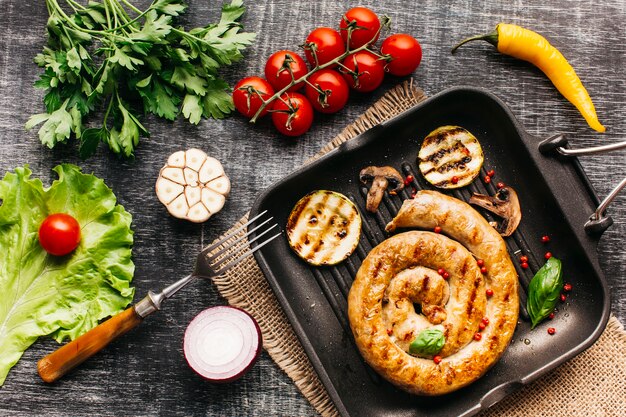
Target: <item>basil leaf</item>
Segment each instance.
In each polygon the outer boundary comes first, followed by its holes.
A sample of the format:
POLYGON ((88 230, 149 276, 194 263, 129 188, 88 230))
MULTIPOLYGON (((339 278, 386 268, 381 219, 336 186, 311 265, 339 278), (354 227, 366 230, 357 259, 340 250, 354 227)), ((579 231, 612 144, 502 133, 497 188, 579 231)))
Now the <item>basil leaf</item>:
POLYGON ((527 309, 531 319, 531 328, 535 327, 553 311, 557 303, 563 286, 562 269, 561 260, 551 257, 537 272, 529 284, 529 292, 527 302, 527 309))
POLYGON ((425 329, 419 333, 416 339, 415 338, 409 347, 409 353, 413 355, 424 355, 431 356, 440 352, 445 343, 445 338, 443 332, 437 329, 425 329))

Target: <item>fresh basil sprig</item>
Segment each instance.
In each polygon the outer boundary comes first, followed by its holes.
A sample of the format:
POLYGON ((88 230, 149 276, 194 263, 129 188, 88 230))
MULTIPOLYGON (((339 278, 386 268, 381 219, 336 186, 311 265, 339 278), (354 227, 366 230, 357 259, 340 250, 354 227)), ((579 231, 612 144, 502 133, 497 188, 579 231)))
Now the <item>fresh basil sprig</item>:
POLYGON ((527 309, 531 319, 531 328, 535 327, 553 311, 557 303, 563 286, 562 269, 561 260, 551 257, 537 272, 529 284, 529 292, 527 302, 527 309))
POLYGON ((430 356, 439 353, 445 344, 445 337, 442 331, 438 329, 429 329, 422 330, 409 346, 409 353, 413 355, 421 355, 430 356))

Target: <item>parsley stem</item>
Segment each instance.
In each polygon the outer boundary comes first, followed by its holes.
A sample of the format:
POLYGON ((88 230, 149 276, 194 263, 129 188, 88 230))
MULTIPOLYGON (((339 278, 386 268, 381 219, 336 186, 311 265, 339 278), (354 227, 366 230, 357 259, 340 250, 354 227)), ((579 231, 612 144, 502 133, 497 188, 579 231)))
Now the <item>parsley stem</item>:
POLYGON ((113 98, 111 98, 107 107, 107 109, 104 116, 103 125, 104 128, 107 129, 107 120, 109 116, 110 110, 111 112, 113 102, 113 98))
POLYGON ((104 0, 103 2, 103 6, 104 6, 106 11, 112 15, 114 24, 114 28, 117 29, 120 25, 117 12, 115 9, 115 7, 110 0, 104 0))
POLYGON ((208 44, 205 40, 189 33, 183 30, 175 29, 177 28, 172 27, 171 32, 174 32, 184 37, 190 38, 197 41, 207 45, 211 48, 212 46, 208 44))
POLYGON ((99 30, 93 30, 84 28, 76 24, 72 18, 66 14, 64 10, 60 6, 56 0, 46 0, 49 6, 49 15, 57 14, 67 25, 72 27, 72 29, 88 34, 93 35, 111 37, 116 37, 122 40, 127 40, 127 37, 121 36, 114 33, 109 33, 105 31, 99 30))
POLYGON ((134 6, 133 4, 126 0, 122 0, 122 2, 128 6, 131 9, 137 13, 142 13, 142 11, 134 6))
MULTIPOLYGON (((126 11, 120 3, 116 0, 109 0, 110 4, 111 4, 113 9, 117 9, 116 13, 120 18, 123 24, 121 25, 118 24, 116 27, 117 30, 121 30, 127 33, 129 33, 124 29, 129 28, 131 32, 139 32, 139 30, 130 24, 131 20, 130 16, 128 15, 126 11)), ((149 7, 146 11, 151 9, 149 7)), ((145 12, 143 13, 139 15, 143 15, 145 12)))
POLYGON ((108 30, 112 30, 112 26, 110 17, 109 10, 106 6, 105 4, 104 6, 106 17, 108 30))
POLYGON ((66 0, 69 5, 75 10, 77 10, 77 8, 83 10, 87 9, 86 8, 77 2, 73 0, 66 0))

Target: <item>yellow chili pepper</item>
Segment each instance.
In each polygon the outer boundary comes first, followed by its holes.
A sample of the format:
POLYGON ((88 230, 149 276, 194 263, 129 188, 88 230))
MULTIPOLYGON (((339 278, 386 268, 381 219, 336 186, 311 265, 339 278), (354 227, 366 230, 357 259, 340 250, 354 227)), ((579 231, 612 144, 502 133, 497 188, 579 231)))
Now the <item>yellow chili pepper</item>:
POLYGON ((461 45, 474 40, 484 40, 495 46, 499 52, 520 59, 527 61, 538 67, 552 82, 560 93, 576 107, 585 119, 591 128, 599 132, 604 132, 605 128, 599 121, 592 100, 575 71, 562 54, 554 47, 540 34, 516 25, 499 23, 493 33, 471 37, 462 41, 452 49, 453 54, 461 45))

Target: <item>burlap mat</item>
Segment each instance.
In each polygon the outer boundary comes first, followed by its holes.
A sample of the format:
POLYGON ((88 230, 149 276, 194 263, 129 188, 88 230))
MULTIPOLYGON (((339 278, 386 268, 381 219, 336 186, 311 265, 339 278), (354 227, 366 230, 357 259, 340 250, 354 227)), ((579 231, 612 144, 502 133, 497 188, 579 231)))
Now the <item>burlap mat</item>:
MULTIPOLYGON (((518 391, 482 413, 481 416, 548 416, 560 417, 567 416, 626 416, 626 333, 616 317, 611 317, 606 329, 596 344, 580 355, 564 364, 551 373, 518 391)), ((245 309, 258 320, 263 336, 263 346, 276 363, 282 368, 321 415, 326 416, 339 416, 338 412, 313 368, 263 274, 253 258, 249 258, 225 275, 214 280, 220 293, 233 305, 245 309)), ((408 81, 391 90, 321 150, 309 163, 349 139, 411 107, 425 98, 425 94, 408 81)), ((246 216, 230 230, 247 221, 246 216)))

